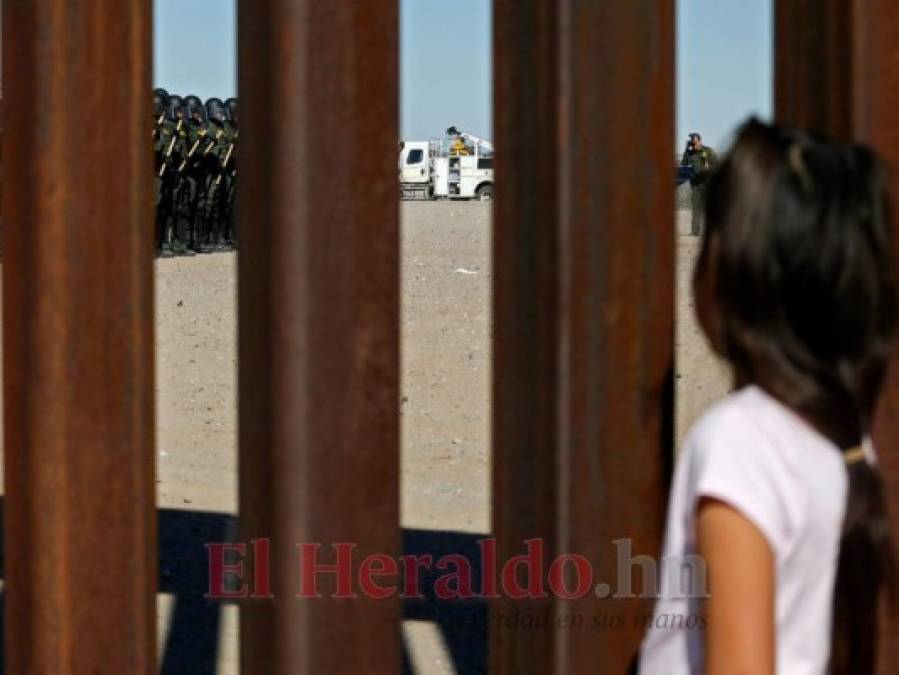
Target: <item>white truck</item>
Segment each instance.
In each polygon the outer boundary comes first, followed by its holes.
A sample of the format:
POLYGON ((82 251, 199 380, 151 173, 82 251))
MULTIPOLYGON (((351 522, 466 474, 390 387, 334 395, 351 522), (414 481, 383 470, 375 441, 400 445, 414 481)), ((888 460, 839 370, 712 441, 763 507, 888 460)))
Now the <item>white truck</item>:
POLYGON ((466 199, 492 200, 494 175, 493 162, 493 146, 491 142, 450 126, 445 138, 425 141, 407 141, 400 144, 399 167, 400 197, 404 200, 466 199))

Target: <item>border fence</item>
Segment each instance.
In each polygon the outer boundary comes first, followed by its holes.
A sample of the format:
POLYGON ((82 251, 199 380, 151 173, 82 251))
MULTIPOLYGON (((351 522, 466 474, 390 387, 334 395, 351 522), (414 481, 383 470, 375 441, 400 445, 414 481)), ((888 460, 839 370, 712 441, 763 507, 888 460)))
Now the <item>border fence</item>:
MULTIPOLYGON (((3 358, 5 447, 5 657, 7 673, 156 672, 156 509, 154 501, 153 166, 145 123, 151 109, 151 0, 3 0, 3 358)), ((239 90, 244 111, 238 191, 240 538, 271 538, 273 598, 250 598, 241 605, 242 673, 398 673, 401 665, 400 600, 294 600, 296 549, 276 542, 357 542, 357 555, 399 553, 399 246, 395 162, 398 115, 398 0, 238 0, 239 90)), ((670 163, 674 116, 674 0, 494 0, 494 63, 497 184, 494 221, 493 526, 501 558, 520 553, 524 539, 543 538, 550 554, 577 550, 600 572, 614 569, 612 540, 629 536, 635 554, 657 554, 672 453, 674 207, 670 163), (539 163, 527 153, 542 138, 539 163), (608 156, 624 138, 630 151, 608 156)), ((775 102, 779 120, 871 143, 891 162, 899 189, 899 8, 892 0, 776 0, 775 102)), ((650 610, 643 599, 553 598, 528 605, 549 619, 537 628, 497 628, 490 635, 490 672, 509 675, 623 673, 641 638, 635 622, 621 630, 570 631, 550 620, 571 610, 637 617, 650 610)), ((899 371, 893 369, 876 430, 895 524, 899 519, 899 371)), ((899 658, 899 626, 888 626, 881 673, 899 658)), ((503 598, 492 611, 512 610, 522 602, 503 598)))

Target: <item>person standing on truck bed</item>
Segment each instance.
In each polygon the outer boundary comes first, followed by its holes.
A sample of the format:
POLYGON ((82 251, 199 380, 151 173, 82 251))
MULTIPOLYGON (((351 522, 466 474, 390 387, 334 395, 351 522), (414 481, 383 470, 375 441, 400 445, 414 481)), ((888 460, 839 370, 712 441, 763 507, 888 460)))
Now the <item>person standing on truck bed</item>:
POLYGON ((696 132, 689 134, 687 145, 681 161, 681 166, 687 166, 692 169, 691 186, 691 205, 692 209, 691 232, 692 236, 700 236, 703 226, 704 207, 706 187, 706 181, 710 172, 718 163, 717 153, 710 147, 704 145, 700 134, 696 132))
POLYGON ((456 138, 450 150, 450 154, 453 156, 466 156, 470 155, 469 150, 465 142, 461 136, 456 138))

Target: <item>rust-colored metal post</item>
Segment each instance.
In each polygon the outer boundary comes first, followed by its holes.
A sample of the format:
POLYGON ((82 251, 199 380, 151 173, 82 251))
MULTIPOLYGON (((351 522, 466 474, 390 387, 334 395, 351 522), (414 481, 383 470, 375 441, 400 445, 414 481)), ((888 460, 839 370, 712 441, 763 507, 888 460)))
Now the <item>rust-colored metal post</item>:
MULTIPOLYGON (((853 69, 855 84, 852 101, 854 135, 857 139, 873 145, 889 164, 895 205, 899 208, 899 40, 899 4, 886 0, 858 0, 855 4, 855 35, 853 69)), ((899 360, 894 356, 887 382, 885 395, 876 421, 875 443, 879 451, 879 460, 888 490, 893 536, 899 539, 899 360)), ((899 658, 899 617, 893 615, 881 634, 881 651, 878 671, 883 675, 893 673, 899 658)), ((894 210, 894 218, 899 218, 899 211, 894 210)))
MULTIPOLYGON (((672 0, 623 0, 589 3, 566 0, 494 0, 495 128, 497 154, 497 197, 494 220, 494 525, 501 561, 525 551, 525 540, 539 538, 545 543, 543 575, 554 557, 565 552, 587 556, 595 576, 586 595, 572 601, 552 596, 544 600, 497 600, 491 623, 492 672, 499 674, 622 673, 635 653, 653 600, 624 596, 633 573, 633 594, 640 593, 641 566, 627 557, 657 553, 661 543, 667 472, 672 451, 673 265, 674 14, 672 0)), ((563 574, 570 590, 577 584, 572 565, 563 574)))
MULTIPOLYGON (((336 561, 333 542, 355 543, 353 574, 368 553, 397 554, 400 544, 398 520, 399 247, 396 161, 398 132, 398 0, 240 0, 239 5, 239 90, 242 104, 239 195, 239 374, 240 512, 242 539, 271 538, 272 599, 248 599, 241 609, 241 657, 243 673, 397 673, 400 667, 399 599, 333 599, 335 574, 319 574, 321 600, 296 599, 302 568, 296 543, 321 542, 317 559, 322 565, 336 561)), ((353 593, 361 594, 353 576, 353 593)))
POLYGON ((852 109, 854 98, 851 54, 854 37, 852 27, 852 0, 775 0, 775 62, 774 95, 776 115, 779 121, 804 127, 847 139, 852 134, 853 120, 852 109))
MULTIPOLYGON (((778 121, 811 128, 843 140, 853 139, 871 144, 889 164, 895 198, 899 199, 899 31, 899 5, 891 0, 776 0, 775 111, 778 121)), ((878 448, 880 466, 887 484, 894 535, 899 537, 899 366, 894 358, 875 426, 875 443, 878 448)), ((880 665, 881 674, 893 673, 899 657, 899 621, 895 620, 884 629, 880 665)))
POLYGON ((3 183, 3 346, 5 450, 5 595, 6 673, 59 674, 155 672, 156 529, 154 464, 153 251, 151 148, 147 131, 151 114, 151 8, 146 0, 99 0, 77 3, 52 0, 2 2, 4 114, 3 183))

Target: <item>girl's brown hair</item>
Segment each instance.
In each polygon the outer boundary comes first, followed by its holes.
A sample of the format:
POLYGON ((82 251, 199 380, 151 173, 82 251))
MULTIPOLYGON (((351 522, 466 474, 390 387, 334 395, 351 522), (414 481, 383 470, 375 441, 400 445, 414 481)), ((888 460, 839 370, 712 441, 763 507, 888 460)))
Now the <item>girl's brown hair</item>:
MULTIPOLYGON (((693 281, 698 318, 715 351, 732 364, 737 385, 756 384, 799 414, 843 450, 855 448, 868 436, 897 327, 897 288, 886 174, 874 153, 864 146, 832 143, 799 131, 750 121, 740 128, 733 148, 707 182, 706 227, 693 281)), ((849 487, 835 589, 830 674, 862 675, 875 672, 878 604, 883 590, 894 588, 894 565, 883 485, 876 467, 864 460, 848 464, 849 487)))

